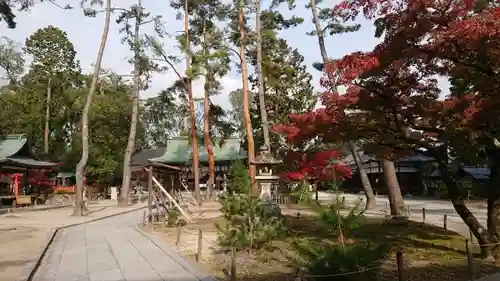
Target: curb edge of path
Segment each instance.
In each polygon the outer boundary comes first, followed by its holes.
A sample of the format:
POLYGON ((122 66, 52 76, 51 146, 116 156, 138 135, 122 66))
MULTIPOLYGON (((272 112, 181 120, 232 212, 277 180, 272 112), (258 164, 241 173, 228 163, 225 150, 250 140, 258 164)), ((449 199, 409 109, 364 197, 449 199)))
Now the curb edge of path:
POLYGON ((60 205, 54 205, 54 206, 35 208, 37 207, 19 208, 9 208, 6 213, 11 214, 16 214, 30 212, 37 212, 49 210, 53 210, 65 208, 73 206, 73 204, 62 204, 60 205))
POLYGON ((156 236, 150 235, 137 226, 133 228, 150 241, 167 255, 169 256, 182 267, 187 271, 192 274, 200 281, 216 281, 215 277, 205 273, 203 269, 197 264, 194 264, 188 260, 173 248, 167 245, 165 245, 165 241, 161 240, 156 236))
POLYGON ((147 207, 147 205, 143 206, 140 206, 126 210, 125 211, 96 218, 86 221, 67 225, 55 228, 50 229, 46 236, 44 242, 38 251, 37 258, 33 261, 28 262, 28 264, 24 266, 21 276, 16 279, 18 281, 32 281, 48 250, 55 239, 56 236, 59 231, 68 228, 86 224, 102 220, 124 214, 143 209, 147 207))

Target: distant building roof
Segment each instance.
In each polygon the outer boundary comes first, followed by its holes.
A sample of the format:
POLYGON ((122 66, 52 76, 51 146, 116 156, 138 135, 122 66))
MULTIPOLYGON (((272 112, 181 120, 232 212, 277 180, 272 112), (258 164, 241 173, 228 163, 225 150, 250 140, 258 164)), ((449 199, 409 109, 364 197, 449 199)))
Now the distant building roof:
POLYGON ((61 178, 65 178, 74 177, 75 175, 75 173, 73 172, 59 172, 56 176, 56 177, 61 178))
POLYGON ((400 162, 407 162, 416 163, 431 162, 435 161, 435 158, 433 157, 426 156, 424 155, 416 154, 414 155, 410 155, 402 158, 397 161, 400 162))
POLYGON ((58 164, 50 162, 45 161, 41 161, 34 155, 29 147, 27 137, 23 134, 13 134, 0 138, 0 165, 9 165, 17 167, 30 168, 30 167, 39 168, 47 168, 57 166, 58 164))
POLYGON ((485 167, 475 167, 463 166, 462 169, 463 171, 471 176, 475 179, 482 180, 489 179, 490 171, 490 169, 485 167))
MULTIPOLYGON (((363 163, 366 163, 375 160, 375 156, 370 154, 366 154, 362 151, 358 151, 358 153, 360 157, 363 161, 363 163)), ((343 161, 345 164, 350 165, 355 165, 355 161, 353 156, 354 155, 350 154, 344 158, 343 161)))
MULTIPOLYGON (((401 163, 422 163, 435 161, 435 158, 423 155, 417 154, 413 155, 409 155, 397 160, 396 162, 401 163)), ((358 151, 359 154, 364 163, 367 163, 373 161, 378 161, 377 157, 373 154, 365 153, 362 151, 358 151)), ((355 165, 355 162, 352 154, 350 154, 342 160, 348 165, 355 165)))
MULTIPOLYGON (((484 180, 489 179, 490 171, 490 169, 485 167, 480 167, 462 166, 460 169, 465 173, 469 175, 473 178, 477 180, 484 180)), ((440 173, 438 169, 437 169, 429 176, 436 178, 440 177, 440 173)))
MULTIPOLYGON (((150 159, 149 160, 153 162, 157 162, 165 164, 171 164, 190 165, 192 158, 192 147, 187 137, 178 137, 168 140, 165 152, 162 156, 150 159)), ((242 159, 246 159, 247 157, 246 151, 241 148, 240 139, 233 137, 224 139, 222 146, 219 146, 219 141, 214 141, 213 149, 215 162, 224 162, 242 159)), ((208 163, 208 154, 202 142, 198 144, 199 161, 203 163, 208 163)))
POLYGON ((27 143, 27 139, 24 135, 20 134, 15 134, 17 135, 12 134, 14 135, 8 135, 2 138, 0 138, 0 160, 3 159, 8 158, 15 155, 16 154, 21 151, 21 150, 27 143))
POLYGON ((149 159, 157 158, 158 157, 162 156, 165 152, 165 148, 157 148, 155 149, 145 149, 139 150, 134 153, 132 157, 131 164, 131 166, 137 166, 144 167, 148 165, 149 163, 149 159))

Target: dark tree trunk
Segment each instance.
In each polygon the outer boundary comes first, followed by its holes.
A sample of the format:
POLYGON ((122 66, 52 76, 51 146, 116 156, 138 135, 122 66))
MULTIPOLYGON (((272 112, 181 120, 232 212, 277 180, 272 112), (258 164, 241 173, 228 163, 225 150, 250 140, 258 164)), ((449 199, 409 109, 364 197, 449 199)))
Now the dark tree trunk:
MULTIPOLYGON (((141 65, 140 52, 138 48, 134 46, 134 76, 133 81, 135 90, 132 95, 132 107, 131 120, 128 138, 123 161, 123 176, 120 194, 119 195, 118 205, 123 206, 129 206, 129 197, 131 186, 131 161, 135 146, 137 130, 139 110, 139 98, 141 87, 140 69, 141 65)), ((139 32, 141 23, 141 19, 138 15, 135 20, 134 33, 134 42, 140 42, 140 36, 139 32)), ((140 0, 138 2, 138 7, 142 8, 142 4, 140 0)))
POLYGON ((50 131, 50 121, 51 113, 52 93, 52 79, 53 78, 49 77, 47 88, 46 99, 46 114, 45 118, 44 139, 44 153, 46 157, 49 153, 50 131))
MULTIPOLYGON (((187 74, 187 89, 189 109, 189 113, 191 121, 190 136, 191 140, 192 152, 193 163, 192 164, 194 180, 195 198, 199 206, 202 204, 201 192, 199 184, 200 178, 199 161, 198 140, 196 126, 196 114, 194 106, 193 92, 192 87, 192 79, 187 74)), ((184 29, 187 47, 188 51, 190 48, 189 26, 188 1, 189 0, 185 0, 184 5, 185 3, 184 12, 185 10, 184 21, 184 29)), ((186 61, 186 74, 191 67, 192 59, 187 52, 186 61)))
POLYGON ((354 142, 349 142, 348 144, 351 152, 355 161, 363 188, 365 192, 366 200, 366 206, 365 208, 366 210, 374 208, 376 204, 375 197, 370 181, 366 172, 364 169, 363 161, 360 156, 357 150, 356 151, 356 146, 354 142))
POLYGON ((210 128, 209 115, 210 113, 209 94, 207 90, 205 90, 204 103, 204 117, 203 121, 204 143, 208 156, 208 160, 209 170, 208 168, 209 178, 207 184, 207 192, 210 199, 211 197, 214 186, 215 178, 215 163, 213 147, 213 143, 211 139, 210 132, 210 128))
MULTIPOLYGON (((208 89, 210 88, 209 77, 205 76, 205 82, 204 89, 205 89, 204 96, 204 106, 203 125, 204 143, 208 156, 208 162, 209 168, 208 172, 209 174, 209 178, 207 184, 207 192, 208 198, 212 199, 212 195, 216 176, 215 175, 215 161, 213 147, 213 142, 211 138, 210 129, 210 100, 209 93, 208 89)), ((203 31, 203 36, 204 44, 206 44, 207 40, 206 31, 206 27, 204 24, 203 31)), ((208 46, 204 45, 204 54, 208 59, 208 52, 207 50, 208 46)), ((207 69, 209 69, 208 61, 207 60, 205 67, 207 69)))
MULTIPOLYGON (((440 161, 438 164, 438 168, 443 182, 447 188, 449 196, 450 196, 453 206, 457 213, 472 232, 478 241, 479 245, 487 245, 492 243, 488 235, 488 231, 482 226, 474 215, 469 209, 466 205, 463 198, 459 187, 457 183, 452 176, 445 162, 440 161)), ((482 253, 484 257, 488 256, 490 252, 490 248, 486 247, 481 247, 482 253)))
MULTIPOLYGON (((500 149, 495 149, 495 151, 491 151, 490 155, 492 155, 492 162, 490 168, 490 177, 488 181, 487 188, 488 199, 487 202, 487 225, 489 237, 492 242, 497 243, 500 239, 500 172, 500 149)), ((491 253, 496 260, 500 258, 500 246, 496 246, 491 248, 491 253)))
POLYGON ((256 30, 257 38, 256 42, 257 46, 257 61, 259 92, 259 103, 263 134, 264 143, 270 152, 271 149, 268 119, 265 100, 264 82, 264 78, 262 68, 262 51, 261 28, 262 28, 260 19, 261 15, 261 4, 260 0, 255 0, 256 12, 256 30))
POLYGON ((404 203, 397 177, 394 162, 388 159, 384 158, 382 160, 383 171, 384 177, 388 192, 388 197, 390 205, 390 214, 393 216, 402 216, 403 214, 404 203))

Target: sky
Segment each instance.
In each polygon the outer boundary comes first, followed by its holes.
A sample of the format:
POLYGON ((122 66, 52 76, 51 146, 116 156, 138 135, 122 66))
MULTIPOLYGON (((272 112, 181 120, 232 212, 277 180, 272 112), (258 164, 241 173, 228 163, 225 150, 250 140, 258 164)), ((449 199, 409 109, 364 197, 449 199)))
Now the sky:
MULTIPOLYGON (((16 29, 8 29, 4 22, 0 22, 0 34, 23 44, 28 36, 38 29, 51 25, 55 26, 65 31, 72 42, 77 52, 77 58, 80 62, 83 70, 90 72, 95 61, 97 52, 100 42, 104 21, 104 14, 100 13, 94 18, 88 18, 84 16, 78 0, 56 0, 59 5, 64 6, 68 3, 75 8, 71 10, 63 10, 48 1, 37 3, 29 12, 18 12, 16 17, 17 25, 16 29)), ((320 73, 312 67, 313 63, 321 60, 316 37, 305 34, 314 29, 311 18, 311 11, 305 8, 308 0, 296 0, 296 8, 290 12, 286 6, 281 9, 285 15, 296 15, 304 18, 304 23, 297 27, 281 32, 281 36, 286 39, 291 47, 299 49, 305 59, 305 63, 313 77, 313 84, 318 90, 322 89, 319 85, 320 73)), ((328 37, 326 41, 329 57, 337 58, 349 53, 357 51, 370 51, 379 41, 373 37, 374 29, 371 22, 360 20, 361 28, 358 32, 328 37)), ((115 20, 118 14, 114 14, 102 65, 103 69, 109 69, 121 75, 127 75, 131 73, 131 67, 127 60, 132 56, 128 46, 122 43, 118 25, 115 20)), ((153 15, 162 15, 168 33, 174 33, 182 31, 183 23, 175 18, 178 12, 169 7, 168 1, 150 0, 143 0, 144 7, 153 15)), ((229 94, 233 90, 241 87, 241 75, 233 70, 229 75, 223 78, 222 83, 224 87, 222 94, 212 98, 213 102, 227 109, 230 109, 229 94)), ((178 78, 172 70, 163 73, 154 75, 149 89, 141 94, 141 98, 146 98, 154 96, 178 78)), ((180 54, 175 42, 168 38, 163 41, 167 54, 180 54)), ((113 0, 113 7, 126 8, 138 2, 132 0, 113 0)), ((203 93, 202 80, 194 82, 194 97, 201 97, 203 93)), ((337 0, 324 0, 323 5, 334 5, 340 1, 337 0)), ((182 64, 176 66, 177 70, 182 73, 185 69, 182 64)), ((269 0, 262 0, 263 7, 268 6, 269 0)), ((146 26, 143 32, 150 32, 153 28, 146 26)))

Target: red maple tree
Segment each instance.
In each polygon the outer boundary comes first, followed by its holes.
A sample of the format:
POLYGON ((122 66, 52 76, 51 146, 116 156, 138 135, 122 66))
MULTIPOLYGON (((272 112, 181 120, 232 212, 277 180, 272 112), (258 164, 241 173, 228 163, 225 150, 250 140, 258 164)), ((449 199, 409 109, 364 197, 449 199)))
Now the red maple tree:
POLYGON ((343 180, 351 177, 351 171, 345 164, 340 162, 340 154, 335 150, 324 150, 314 154, 312 157, 303 156, 299 163, 297 171, 291 171, 282 173, 282 177, 292 181, 301 181, 310 179, 323 180, 343 180))
MULTIPOLYGON (((497 187, 500 182, 500 148, 498 144, 500 121, 497 117, 500 109, 497 92, 500 85, 500 62, 499 58, 500 28, 500 9, 498 1, 432 1, 424 0, 390 1, 357 0, 342 2, 334 8, 334 14, 350 21, 362 12, 365 17, 374 21, 377 28, 376 35, 383 36, 383 41, 370 53, 356 55, 359 61, 347 56, 336 63, 344 68, 337 70, 351 92, 357 92, 358 101, 356 105, 371 116, 383 113, 385 119, 381 126, 390 140, 387 144, 392 147, 413 148, 425 147, 436 156, 442 177, 457 212, 470 228, 481 243, 498 242, 500 227, 500 192, 497 187), (473 159, 489 163, 491 170, 489 189, 488 234, 464 203, 455 180, 447 165, 449 150, 459 159, 469 161, 473 159), (437 75, 448 76, 452 85, 450 93, 444 101, 439 100, 440 90, 435 79, 437 75), (361 78, 361 82, 352 82, 351 78, 361 78)), ((499 258, 499 250, 493 250, 492 254, 499 258)))
MULTIPOLYGON (((500 183, 500 129, 500 102, 497 92, 500 87, 500 8, 498 1, 479 1, 379 0, 348 0, 335 6, 333 15, 351 21, 361 14, 375 23, 377 36, 384 40, 371 51, 364 53, 359 52, 348 55, 325 66, 328 78, 334 74, 347 89, 344 95, 328 92, 322 95, 323 108, 301 115, 291 115, 289 124, 277 127, 277 130, 287 135, 287 140, 292 142, 319 137, 325 141, 361 138, 370 146, 392 156, 413 152, 424 147, 437 158, 442 178, 447 187, 455 209, 482 244, 498 242, 500 235, 500 191, 497 187, 500 183), (453 174, 448 167, 449 150, 456 157, 463 160, 488 163, 491 169, 489 184, 488 231, 486 231, 466 206, 453 174), (451 83, 450 93, 443 101, 440 97, 444 91, 438 85, 436 76, 448 76, 451 83)), ((496 250, 492 252, 497 258, 500 251, 496 250)), ((321 82, 328 88, 329 80, 321 82)))

